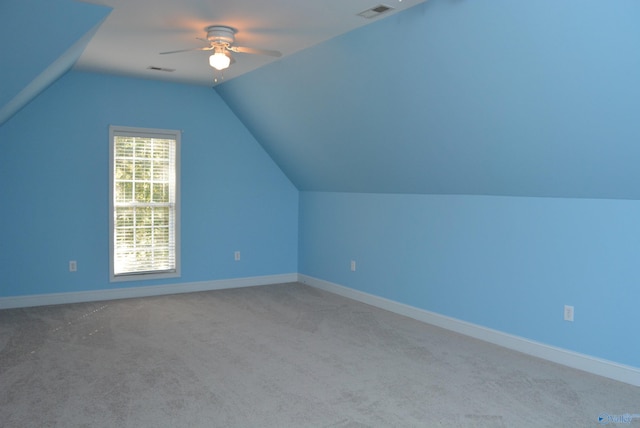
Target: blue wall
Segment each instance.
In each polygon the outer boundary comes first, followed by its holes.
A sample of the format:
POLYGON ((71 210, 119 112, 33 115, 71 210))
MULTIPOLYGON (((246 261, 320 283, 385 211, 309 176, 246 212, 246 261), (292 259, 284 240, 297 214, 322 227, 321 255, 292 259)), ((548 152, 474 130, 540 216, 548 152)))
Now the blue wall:
MULTIPOLYGON (((0 32, 2 63, 0 70, 0 111, 14 97, 44 71, 96 25, 100 23, 111 11, 109 7, 72 0, 2 0, 0 4, 0 32)), ((74 64, 68 63, 69 68, 74 64)))
POLYGON ((58 81, 0 128, 0 199, 3 208, 0 212, 0 267, 0 296, 25 295, 151 285, 148 281, 109 284, 108 227, 108 125, 115 125, 182 130, 181 165, 181 211, 182 277, 174 280, 153 281, 153 285, 290 273, 297 272, 298 191, 213 90, 207 88, 86 73, 71 72, 58 81), (78 260, 78 273, 68 272, 68 260, 78 260), (242 261, 233 262, 234 250, 242 251, 242 261))
POLYGON ((375 193, 456 194, 625 199, 640 199, 640 168, 636 168, 640 152, 640 54, 640 3, 636 0, 551 0, 517 1, 431 0, 270 64, 220 85, 216 89, 300 190, 375 193))
MULTIPOLYGON (((170 283, 298 272, 452 317, 571 350, 640 367, 640 350, 634 327, 640 325, 640 226, 639 111, 640 105, 640 2, 629 0, 543 0, 534 2, 430 0, 426 3, 331 40, 211 89, 77 72, 68 73, 0 128, 0 297, 144 285, 148 283, 108 283, 108 124, 182 129, 182 277, 170 283), (576 322, 562 321, 562 306, 575 305, 576 322), (67 263, 78 260, 79 272, 69 274, 67 263), (391 53, 392 63, 380 63, 380 53, 391 53), (242 250, 242 263, 232 262, 234 250, 242 250), (367 193, 297 192, 301 189, 367 193), (293 181, 289 181, 252 134, 293 181), (356 273, 348 270, 351 259, 358 261, 356 273), (557 199, 513 196, 561 196, 557 199)), ((8 88, 19 90, 46 62, 15 75, 8 88)), ((66 31, 58 42, 58 56, 68 45, 66 31)), ((72 28, 77 37, 91 27, 72 28)), ((104 15, 91 11, 92 23, 104 15)))
POLYGON ((640 344, 635 338, 640 319, 640 221, 640 201, 472 196, 408 195, 300 192, 300 273, 423 309, 562 348, 634 366, 640 368, 640 344), (564 304, 575 306, 575 323, 563 321, 564 304), (357 261, 357 271, 350 272, 350 260, 357 261))

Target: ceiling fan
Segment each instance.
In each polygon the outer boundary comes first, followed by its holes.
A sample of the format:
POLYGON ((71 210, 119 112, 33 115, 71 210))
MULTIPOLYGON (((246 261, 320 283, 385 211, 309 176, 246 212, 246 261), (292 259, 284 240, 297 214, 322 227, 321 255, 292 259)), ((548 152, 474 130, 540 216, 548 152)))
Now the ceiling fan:
POLYGON ((206 39, 197 38, 210 44, 209 46, 200 48, 178 50, 159 53, 161 54, 170 54, 191 51, 213 51, 214 53, 210 57, 210 65, 217 70, 221 71, 229 67, 230 64, 234 62, 231 52, 237 53, 256 54, 278 57, 282 55, 279 51, 238 46, 234 46, 236 30, 230 27, 218 25, 213 25, 206 28, 207 34, 206 39))

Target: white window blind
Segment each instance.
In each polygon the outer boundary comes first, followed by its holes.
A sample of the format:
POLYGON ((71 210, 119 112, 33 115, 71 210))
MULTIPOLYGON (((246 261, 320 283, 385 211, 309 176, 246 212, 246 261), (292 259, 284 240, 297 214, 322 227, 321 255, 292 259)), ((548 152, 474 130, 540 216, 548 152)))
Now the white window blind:
POLYGON ((179 275, 178 216, 178 155, 180 135, 178 131, 151 130, 111 127, 112 166, 111 195, 112 208, 111 239, 112 280, 133 279, 142 279, 141 276, 175 276, 179 275))

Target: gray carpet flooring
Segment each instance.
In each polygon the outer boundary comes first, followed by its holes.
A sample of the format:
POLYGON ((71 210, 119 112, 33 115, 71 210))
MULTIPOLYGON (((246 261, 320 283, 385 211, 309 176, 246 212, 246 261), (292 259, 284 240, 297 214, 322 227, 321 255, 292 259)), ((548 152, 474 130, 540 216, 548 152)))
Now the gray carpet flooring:
MULTIPOLYGON (((599 426, 598 417, 603 413, 618 415, 640 413, 640 388, 587 374, 473 339, 300 284, 275 285, 157 297, 7 310, 0 311, 0 426, 7 427, 579 427, 599 426)), ((640 426, 640 420, 634 419, 620 426, 640 426)))

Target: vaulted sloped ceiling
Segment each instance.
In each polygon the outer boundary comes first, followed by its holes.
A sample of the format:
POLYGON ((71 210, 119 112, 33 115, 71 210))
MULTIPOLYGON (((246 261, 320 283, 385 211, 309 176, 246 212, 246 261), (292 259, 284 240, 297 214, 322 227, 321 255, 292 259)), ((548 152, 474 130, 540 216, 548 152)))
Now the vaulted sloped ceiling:
POLYGON ((512 1, 432 0, 219 85, 216 89, 299 189, 321 191, 507 195, 524 196, 640 199, 640 2, 633 0, 562 0, 512 1))
POLYGON ((110 12, 110 8, 68 0, 3 0, 0 4, 0 39, 2 43, 2 55, 0 73, 0 126, 14 114, 49 85, 73 66, 93 32, 110 12))
MULTIPOLYGON (((405 193, 463 194, 640 199, 640 33, 640 2, 633 0, 554 0, 520 1, 430 0, 225 82, 215 88, 300 190, 405 193)), ((97 27, 111 11, 107 7, 71 0, 12 0, 0 2, 0 37, 3 43, 0 73, 0 125, 72 66, 97 27)))

